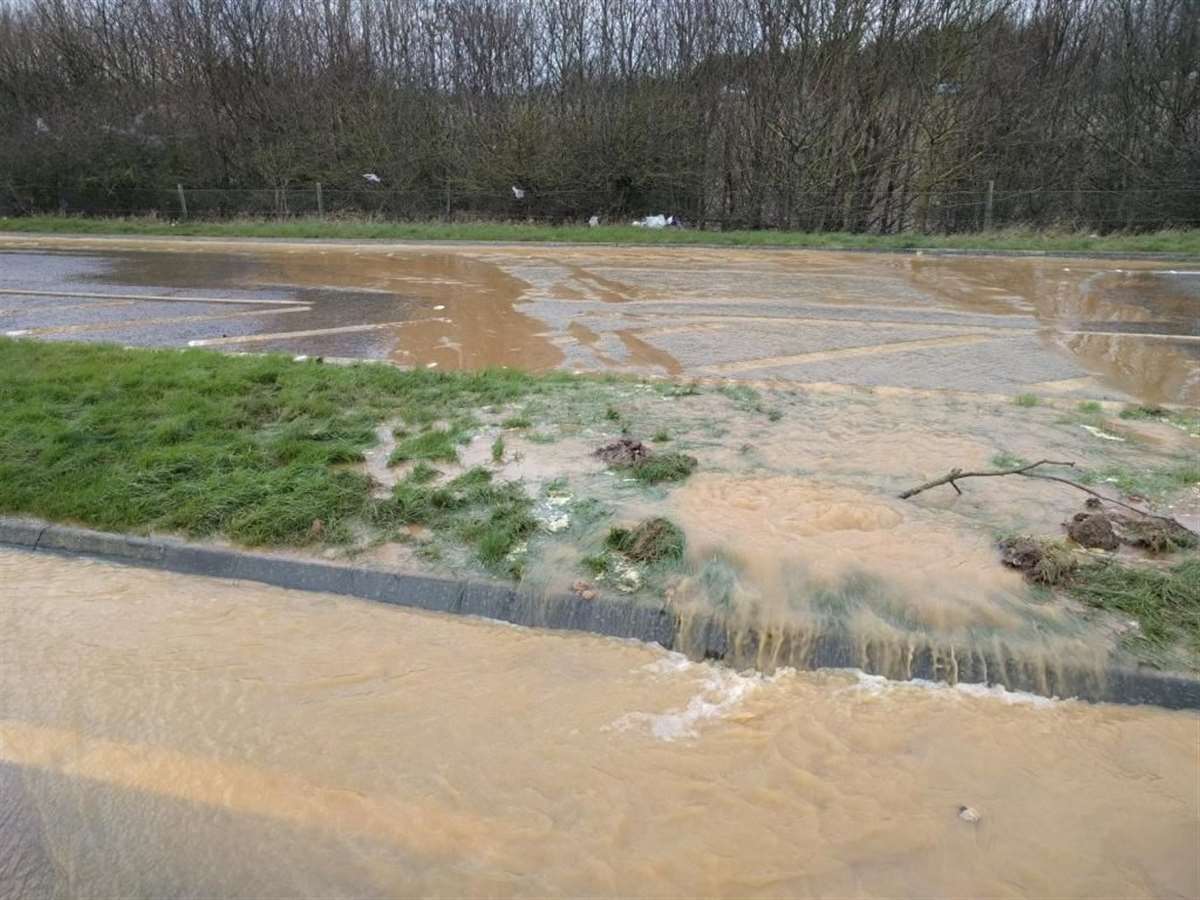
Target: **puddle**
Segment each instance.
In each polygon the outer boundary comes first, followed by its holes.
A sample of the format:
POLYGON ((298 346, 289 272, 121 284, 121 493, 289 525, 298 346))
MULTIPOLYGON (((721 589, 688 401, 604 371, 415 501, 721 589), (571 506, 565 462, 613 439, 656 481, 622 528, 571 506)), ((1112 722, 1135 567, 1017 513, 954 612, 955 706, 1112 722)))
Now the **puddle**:
POLYGON ((180 344, 390 359, 403 364, 448 369, 510 366, 537 371, 560 367, 679 376, 714 374, 750 381, 847 384, 1016 395, 1030 390, 1074 397, 1200 404, 1200 275, 1159 262, 671 248, 562 247, 381 245, 30 239, 9 236, 7 247, 57 246, 55 253, 9 252, 5 292, 59 281, 64 291, 103 285, 114 297, 71 311, 61 298, 18 298, 0 314, 0 328, 55 339, 82 337, 138 344, 180 344), (311 309, 271 315, 233 308, 168 309, 147 299, 127 326, 110 304, 164 291, 282 297, 311 309))

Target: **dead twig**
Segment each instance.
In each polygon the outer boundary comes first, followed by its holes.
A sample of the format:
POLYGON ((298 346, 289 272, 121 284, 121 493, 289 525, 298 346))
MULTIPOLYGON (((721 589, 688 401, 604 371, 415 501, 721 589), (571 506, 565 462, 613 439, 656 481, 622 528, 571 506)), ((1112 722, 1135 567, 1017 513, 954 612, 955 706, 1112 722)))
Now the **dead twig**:
MULTIPOLYGON (((1023 475, 1031 470, 1044 465, 1063 466, 1073 468, 1074 462, 1053 461, 1044 459, 1027 465, 1010 469, 967 472, 957 468, 953 469, 945 476, 910 489, 899 494, 899 499, 907 499, 932 488, 949 483, 961 496, 962 492, 956 483, 960 479, 976 477, 989 477, 1013 475, 1023 475)), ((1075 485, 1086 491, 1082 486, 1075 485)))
POLYGON ((1043 459, 1023 466, 1009 469, 972 472, 965 472, 957 468, 951 470, 947 475, 905 491, 898 495, 900 499, 907 499, 932 488, 949 483, 960 496, 963 492, 956 483, 958 480, 975 477, 989 477, 1015 475, 1034 479, 1052 481, 1068 485, 1099 499, 1103 502, 1118 506, 1142 516, 1167 522, 1186 531, 1191 531, 1173 518, 1147 512, 1129 504, 1105 496, 1075 481, 1059 476, 1031 472, 1042 465, 1060 466, 1074 468, 1075 463, 1070 461, 1055 461, 1043 459))

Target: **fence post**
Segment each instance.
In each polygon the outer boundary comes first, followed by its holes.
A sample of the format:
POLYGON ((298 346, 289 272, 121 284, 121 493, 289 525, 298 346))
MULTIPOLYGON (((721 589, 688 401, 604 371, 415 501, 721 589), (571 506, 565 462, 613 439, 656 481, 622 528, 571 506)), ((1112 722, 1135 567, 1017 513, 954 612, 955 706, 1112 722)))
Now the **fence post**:
POLYGON ((316 182, 316 203, 319 218, 323 218, 324 214, 322 186, 322 182, 316 182))
POLYGON ((182 183, 177 183, 177 190, 180 208, 181 219, 188 219, 188 211, 184 189, 182 183))
POLYGON ((984 221, 983 225, 984 231, 988 231, 992 230, 993 216, 994 190, 995 181, 990 179, 987 183, 984 212, 984 221))

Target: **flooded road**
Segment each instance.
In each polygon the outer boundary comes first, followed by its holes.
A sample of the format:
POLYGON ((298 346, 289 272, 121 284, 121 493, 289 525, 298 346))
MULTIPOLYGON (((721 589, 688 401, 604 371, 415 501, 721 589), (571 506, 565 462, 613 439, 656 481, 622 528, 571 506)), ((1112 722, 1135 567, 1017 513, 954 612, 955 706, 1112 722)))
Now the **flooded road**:
POLYGON ((1027 391, 1075 397, 1200 404, 1200 270, 1166 262, 683 248, 305 243, 201 240, 8 237, 0 238, 0 333, 54 340, 105 340, 145 346, 196 346, 235 351, 281 351, 314 356, 388 359, 407 365, 450 368, 508 365, 530 370, 627 371, 645 374, 1012 394, 1027 391))
POLYGON ((1199 893, 1200 719, 1191 714, 1052 701, 971 689, 888 684, 849 673, 741 675, 643 645, 434 616, 329 597, 0 550, 0 826, 0 896, 753 896, 1194 897, 1199 893), (959 818, 961 805, 979 811, 978 823, 959 818))

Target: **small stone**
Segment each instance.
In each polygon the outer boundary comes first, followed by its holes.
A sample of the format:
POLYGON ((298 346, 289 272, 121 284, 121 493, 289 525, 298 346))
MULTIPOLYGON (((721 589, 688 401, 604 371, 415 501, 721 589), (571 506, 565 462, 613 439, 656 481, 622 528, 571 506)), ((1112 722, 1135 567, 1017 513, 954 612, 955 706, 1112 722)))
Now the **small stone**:
POLYGON ((309 536, 313 538, 319 538, 323 534, 324 528, 324 522, 319 518, 312 520, 309 530, 309 536))
POLYGON ((595 590, 588 589, 580 592, 579 595, 584 601, 591 601, 596 599, 598 595, 595 590))
POLYGON ((959 807, 958 815, 961 820, 974 824, 981 820, 981 816, 978 811, 971 807, 963 805, 959 807))

